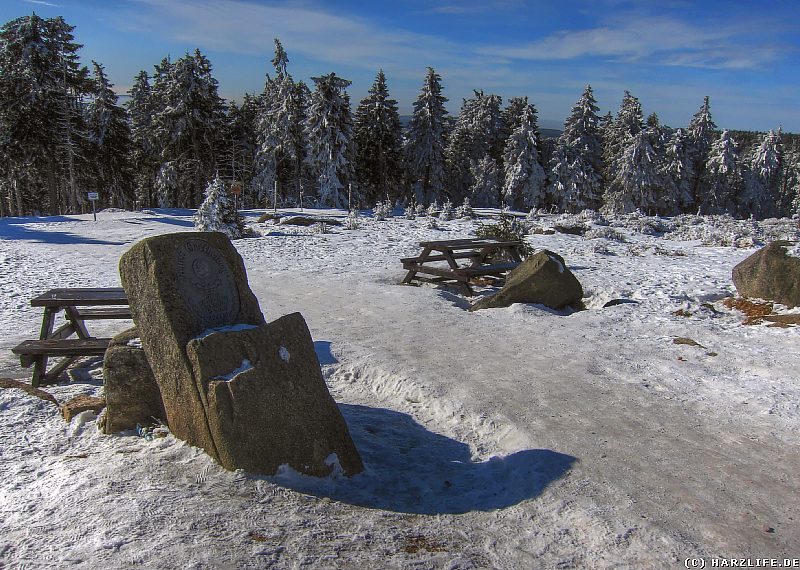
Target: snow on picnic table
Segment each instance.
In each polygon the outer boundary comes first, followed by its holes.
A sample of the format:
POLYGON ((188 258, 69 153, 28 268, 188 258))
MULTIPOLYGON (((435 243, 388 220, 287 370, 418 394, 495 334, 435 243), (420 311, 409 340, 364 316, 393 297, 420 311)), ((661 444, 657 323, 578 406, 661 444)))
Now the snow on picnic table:
MULTIPOLYGON (((268 321, 297 310, 308 320, 326 380, 342 411, 367 468, 362 475, 317 480, 284 469, 273 478, 225 472, 203 453, 169 436, 148 441, 129 433, 101 436, 89 411, 65 425, 54 407, 15 390, 0 391, 0 441, 3 483, 0 489, 0 564, 39 567, 316 567, 403 568, 659 567, 682 564, 683 556, 796 556, 800 548, 799 517, 800 354, 797 329, 742 325, 742 316, 718 302, 734 293, 730 269, 756 249, 702 244, 703 235, 728 230, 711 220, 658 237, 641 233, 630 223, 598 231, 599 239, 564 234, 528 236, 530 245, 559 253, 584 286, 588 310, 572 313, 525 305, 467 313, 468 300, 455 289, 398 286, 404 274, 399 258, 418 254, 420 241, 471 237, 476 226, 470 221, 439 222, 434 230, 423 220, 361 218, 358 230, 327 226, 327 234, 308 228, 255 223, 260 212, 251 211, 247 222, 261 236, 234 242, 246 264, 249 280, 268 321), (603 309, 611 299, 631 301, 603 309)), ((132 244, 148 236, 193 229, 189 210, 157 210, 63 217, 0 219, 0 315, 3 376, 26 378, 9 348, 38 334, 42 314, 28 305, 29 299, 53 287, 119 286, 118 259, 132 244)), ((70 383, 48 388, 61 402, 73 394, 102 392, 100 363, 88 363, 70 383)), ((97 335, 115 334, 124 322, 90 322, 97 335)), ((561 220, 546 215, 535 222, 548 227, 561 220)), ((319 215, 345 217, 345 212, 311 211, 319 215)))

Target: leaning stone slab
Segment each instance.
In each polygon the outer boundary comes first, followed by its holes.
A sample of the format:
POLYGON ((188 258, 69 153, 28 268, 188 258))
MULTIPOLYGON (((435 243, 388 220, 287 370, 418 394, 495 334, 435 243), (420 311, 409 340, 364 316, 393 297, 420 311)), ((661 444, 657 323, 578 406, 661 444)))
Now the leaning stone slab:
POLYGON ((104 393, 106 401, 106 409, 101 427, 102 431, 107 434, 116 433, 120 431, 135 429, 137 425, 149 425, 157 421, 166 422, 166 413, 159 388, 142 346, 138 330, 134 327, 114 337, 105 354, 103 362, 104 393))
POLYGON ((135 245, 120 260, 120 273, 145 352, 163 397, 168 425, 175 436, 201 448, 228 469, 246 469, 255 473, 273 474, 279 465, 288 463, 301 472, 318 475, 328 473, 333 452, 347 475, 361 471, 361 463, 340 413, 321 378, 318 361, 305 323, 300 315, 285 317, 267 326, 249 285, 241 257, 224 234, 191 232, 152 237, 135 245))
POLYGON ((783 304, 790 308, 800 306, 800 258, 788 255, 787 250, 798 245, 795 241, 774 241, 745 259, 734 267, 732 273, 733 282, 739 294, 744 297, 765 299, 783 304))
POLYGON ((569 305, 579 306, 583 295, 582 286, 575 276, 570 272, 562 256, 547 250, 543 250, 529 257, 508 274, 503 288, 496 294, 482 299, 470 307, 470 311, 489 308, 507 307, 515 303, 538 303, 557 310, 569 305))
POLYGON ((260 325, 265 323, 257 301, 248 286, 243 261, 227 237, 219 232, 189 232, 164 235, 146 239, 133 246, 120 260, 120 277, 130 303, 133 320, 137 326, 144 350, 160 388, 170 429, 176 437, 203 449, 218 461, 219 455, 208 425, 205 410, 205 394, 198 391, 186 353, 187 343, 207 329, 237 323, 260 325))
POLYGON ((311 336, 304 319, 299 313, 292 313, 266 325, 235 331, 218 332, 189 341, 187 352, 199 390, 206 395, 209 426, 219 454, 219 462, 228 469, 241 468, 251 472, 273 474, 281 464, 288 464, 297 471, 316 476, 327 476, 331 470, 331 454, 336 454, 340 466, 346 475, 358 473, 363 468, 345 422, 323 379, 311 336))

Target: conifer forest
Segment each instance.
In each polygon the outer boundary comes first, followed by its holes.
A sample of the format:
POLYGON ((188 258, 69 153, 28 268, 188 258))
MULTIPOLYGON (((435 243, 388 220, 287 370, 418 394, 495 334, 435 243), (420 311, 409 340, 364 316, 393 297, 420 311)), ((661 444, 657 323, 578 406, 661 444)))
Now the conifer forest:
POLYGON ((177 59, 166 58, 136 76, 122 103, 100 62, 80 62, 72 27, 60 17, 48 19, 33 14, 4 23, 0 29, 0 216, 91 212, 86 192, 99 192, 98 207, 132 209, 155 207, 198 208, 209 185, 235 185, 242 189, 238 207, 318 205, 322 207, 367 208, 379 202, 428 205, 436 201, 520 210, 540 209, 575 213, 588 209, 617 213, 637 211, 668 216, 683 213, 720 214, 759 219, 800 214, 800 137, 777 130, 764 133, 727 130, 714 123, 710 99, 698 93, 698 109, 687 126, 664 126, 655 113, 645 117, 638 97, 625 90, 617 113, 600 114, 591 86, 579 94, 558 138, 541 136, 535 103, 524 96, 507 99, 479 90, 463 101, 456 117, 446 111, 445 79, 428 67, 409 120, 403 122, 389 88, 390 79, 379 69, 367 95, 354 108, 347 91, 350 82, 333 72, 305 81, 292 77, 289 56, 278 39, 262 93, 246 94, 239 103, 221 99, 210 60, 198 50, 177 59))

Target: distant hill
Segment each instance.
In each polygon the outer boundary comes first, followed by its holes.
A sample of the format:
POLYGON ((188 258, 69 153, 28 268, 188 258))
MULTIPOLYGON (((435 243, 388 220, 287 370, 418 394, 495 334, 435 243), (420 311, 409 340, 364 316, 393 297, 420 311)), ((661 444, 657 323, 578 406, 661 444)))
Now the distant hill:
POLYGON ((556 138, 561 135, 563 131, 559 129, 540 128, 540 133, 541 137, 546 138, 556 138))

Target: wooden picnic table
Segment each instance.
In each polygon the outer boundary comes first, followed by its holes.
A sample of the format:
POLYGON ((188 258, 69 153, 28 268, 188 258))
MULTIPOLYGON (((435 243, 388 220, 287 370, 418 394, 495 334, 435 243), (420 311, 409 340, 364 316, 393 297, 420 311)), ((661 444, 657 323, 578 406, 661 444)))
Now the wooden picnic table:
POLYGON ((86 356, 102 356, 112 339, 93 337, 87 330, 85 321, 103 319, 131 319, 127 296, 122 288, 60 288, 50 290, 32 299, 31 306, 43 308, 43 317, 39 339, 24 341, 11 350, 19 355, 22 367, 34 366, 32 384, 35 388, 42 384, 55 383, 66 368, 79 358, 86 356), (63 359, 48 372, 46 367, 50 356, 63 359), (56 317, 63 309, 66 322, 55 329, 56 317), (78 338, 71 338, 74 334, 78 338))
POLYGON ((478 277, 487 277, 499 279, 521 263, 522 241, 506 241, 487 238, 420 242, 422 251, 418 256, 400 259, 404 268, 408 271, 402 282, 409 283, 413 280, 433 282, 455 281, 466 295, 470 296, 474 294, 469 282, 478 277), (417 274, 431 275, 434 277, 421 277, 417 274), (466 265, 459 265, 459 261, 466 261, 466 265))

